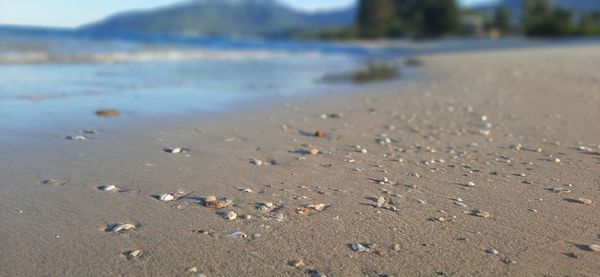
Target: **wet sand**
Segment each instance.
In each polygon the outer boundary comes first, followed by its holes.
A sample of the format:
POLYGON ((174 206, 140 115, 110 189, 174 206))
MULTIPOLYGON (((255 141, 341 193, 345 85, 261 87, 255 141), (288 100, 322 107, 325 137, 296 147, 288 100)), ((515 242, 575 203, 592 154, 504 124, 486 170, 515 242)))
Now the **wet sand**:
POLYGON ((0 147, 0 267, 2 276, 294 276, 516 276, 597 276, 600 271, 600 254, 590 250, 589 245, 600 244, 600 80, 600 46, 586 46, 427 56, 416 80, 350 93, 334 93, 236 112, 208 120, 191 117, 168 125, 136 126, 127 132, 103 131, 79 142, 54 138, 28 139, 0 147), (205 196, 230 199, 230 206, 219 211, 203 205, 205 196), (109 232, 114 224, 131 223, 136 228, 119 233, 109 232), (179 198, 165 203, 155 198, 168 192, 179 198), (121 192, 104 192, 97 188, 104 185, 116 185, 121 192), (163 150, 174 146, 191 150, 173 154, 163 150), (312 204, 326 204, 323 210, 309 209, 297 209, 312 204), (289 266, 289 260, 303 260, 305 267, 289 266), (224 219, 223 214, 232 211, 238 215, 235 220, 224 219), (366 251, 353 251, 352 243, 360 243, 366 251), (247 237, 227 237, 233 231, 243 232, 247 237), (260 209, 265 202, 273 202, 274 208, 260 209), (135 249, 143 251, 136 257, 126 256, 135 249), (581 204, 579 198, 590 199, 592 204, 581 204), (316 131, 324 131, 324 137, 313 136, 316 131), (319 149, 317 156, 307 153, 312 149, 319 149), (259 167, 253 159, 264 161, 259 167))

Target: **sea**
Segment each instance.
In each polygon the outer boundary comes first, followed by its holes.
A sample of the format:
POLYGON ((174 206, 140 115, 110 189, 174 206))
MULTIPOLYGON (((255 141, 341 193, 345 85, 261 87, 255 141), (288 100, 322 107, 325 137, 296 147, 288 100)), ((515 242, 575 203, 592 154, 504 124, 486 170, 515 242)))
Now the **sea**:
MULTIPOLYGON (((101 109, 118 109, 121 113, 120 117, 132 122, 138 119, 185 116, 229 112, 251 104, 278 98, 288 98, 321 91, 343 90, 356 84, 327 77, 348 75, 375 61, 398 64, 421 55, 438 52, 483 51, 520 47, 540 47, 574 42, 532 41, 520 38, 500 40, 478 39, 449 39, 438 41, 383 43, 343 43, 247 38, 182 37, 98 34, 45 30, 32 30, 16 28, 0 28, 0 139, 5 139, 75 132, 82 129, 106 128, 109 119, 98 117, 94 112, 101 109)), ((598 43, 586 41, 577 43, 598 43)))

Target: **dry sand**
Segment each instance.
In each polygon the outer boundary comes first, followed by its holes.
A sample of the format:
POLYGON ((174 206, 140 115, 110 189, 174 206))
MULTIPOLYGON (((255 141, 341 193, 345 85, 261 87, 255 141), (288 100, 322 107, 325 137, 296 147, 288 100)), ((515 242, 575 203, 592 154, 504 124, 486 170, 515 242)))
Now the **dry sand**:
POLYGON ((588 244, 600 244, 600 55, 599 46, 587 46, 424 57, 417 79, 354 93, 336 93, 240 111, 209 120, 191 118, 166 126, 141 126, 127 132, 105 131, 81 142, 46 138, 6 144, 0 150, 0 276, 193 276, 190 267, 207 276, 317 276, 429 276, 600 276, 600 253, 589 251, 588 244), (201 198, 210 195, 231 199, 233 205, 220 211, 201 206, 201 198), (107 224, 130 223, 138 227, 122 234, 107 233, 107 224), (327 204, 325 210, 301 216, 296 210, 304 204, 327 204), (152 197, 166 193, 188 196, 166 204, 152 197), (163 151, 164 147, 188 147, 191 151, 172 155, 163 151), (102 192, 96 187, 113 183, 125 192, 102 192), (256 204, 269 201, 276 204, 274 211, 259 211, 256 204), (350 243, 366 243, 369 251, 353 252, 350 243), (287 264, 289 259, 304 260, 305 268, 296 268, 287 264), (141 256, 128 259, 121 253, 141 249, 141 256), (248 238, 227 238, 229 231, 242 231, 248 238), (236 220, 225 220, 220 212, 237 212, 236 220), (589 206, 571 200, 582 197, 594 201, 589 206), (319 155, 305 155, 299 150, 320 149, 319 155), (341 118, 320 118, 321 114, 343 113, 341 118), (41 183, 49 178, 64 181, 64 185, 41 183), (309 135, 319 129, 327 134, 324 139, 309 135), (474 209, 489 213, 489 218, 474 216, 474 209), (387 199, 382 209, 375 206, 378 197, 387 199), (556 193, 551 188, 566 188, 572 192, 556 193), (266 162, 260 167, 250 162, 253 158, 266 162), (369 150, 365 155, 355 145, 369 150))

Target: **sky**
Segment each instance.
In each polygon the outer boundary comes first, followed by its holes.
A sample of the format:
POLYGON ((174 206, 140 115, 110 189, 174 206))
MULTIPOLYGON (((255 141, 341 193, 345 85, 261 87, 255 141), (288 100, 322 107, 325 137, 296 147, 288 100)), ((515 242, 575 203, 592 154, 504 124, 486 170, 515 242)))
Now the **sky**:
MULTIPOLYGON (((76 27, 88 23, 99 20, 117 12, 152 8, 171 4, 178 1, 174 0, 0 0, 0 24, 36 26, 61 27, 76 27)), ((307 10, 329 9, 339 7, 351 5, 355 0, 278 0, 294 7, 307 10)), ((491 0, 460 0, 464 4, 471 4, 475 2, 482 2, 491 0)))

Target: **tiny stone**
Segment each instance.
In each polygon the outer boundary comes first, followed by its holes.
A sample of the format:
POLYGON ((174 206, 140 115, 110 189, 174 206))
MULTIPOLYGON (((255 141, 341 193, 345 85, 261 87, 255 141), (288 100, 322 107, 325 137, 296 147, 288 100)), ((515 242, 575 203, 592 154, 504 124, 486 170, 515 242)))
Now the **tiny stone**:
POLYGON ((225 215, 225 219, 231 220, 235 220, 237 218, 237 214, 235 212, 231 211, 229 212, 225 215))
POLYGON ((499 251, 493 248, 488 248, 487 250, 486 248, 486 253, 493 254, 493 255, 497 255, 499 252, 499 251))

